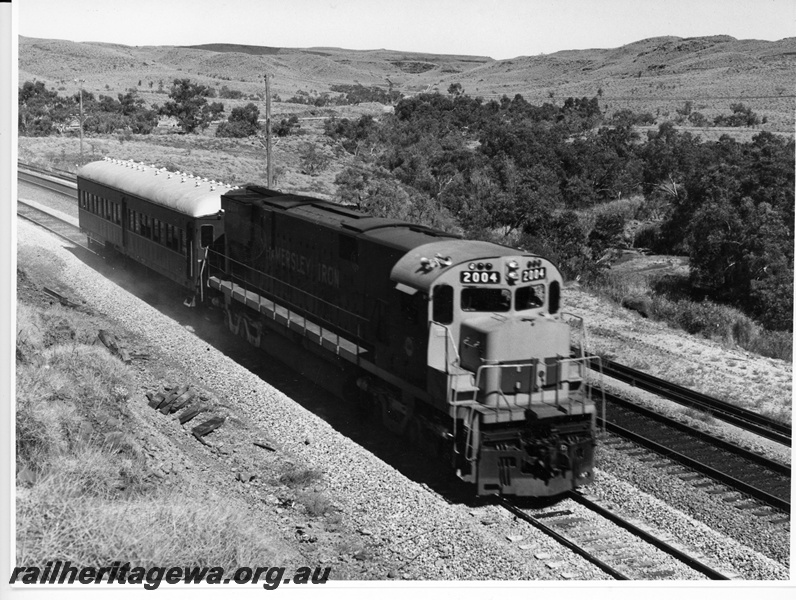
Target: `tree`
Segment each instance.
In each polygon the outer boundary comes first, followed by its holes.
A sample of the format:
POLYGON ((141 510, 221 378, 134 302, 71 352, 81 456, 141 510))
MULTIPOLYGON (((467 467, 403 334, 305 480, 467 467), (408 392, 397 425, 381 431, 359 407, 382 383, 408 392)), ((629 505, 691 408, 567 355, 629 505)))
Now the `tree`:
POLYGON ((243 107, 237 107, 232 110, 227 123, 223 123, 217 128, 216 137, 248 137, 256 134, 260 129, 259 120, 259 109, 252 102, 243 107))
POLYGON ((318 149, 314 143, 308 143, 303 144, 300 150, 300 164, 302 173, 314 176, 326 169, 330 162, 329 156, 323 151, 318 149))
POLYGON ((578 277, 587 279, 595 276, 599 270, 592 258, 585 230, 575 212, 566 210, 562 212, 539 214, 535 220, 526 227, 524 234, 520 239, 520 246, 527 250, 541 255, 556 263, 566 278, 571 279, 578 277))
POLYGON ((185 133, 194 133, 197 129, 203 130, 224 111, 223 104, 219 103, 208 104, 206 98, 210 93, 210 87, 191 82, 188 78, 174 80, 169 96, 171 99, 164 104, 160 111, 162 115, 175 117, 185 133))
POLYGON ((18 121, 20 135, 47 136, 54 132, 58 126, 65 125, 77 112, 76 104, 72 98, 61 98, 55 90, 47 90, 43 82, 35 82, 26 81, 19 90, 18 100, 19 104, 18 121))
POLYGON ((463 93, 463 89, 461 83, 452 83, 449 87, 447 91, 449 95, 455 96, 459 96, 463 93))
POLYGON ((283 119, 273 128, 273 132, 276 136, 281 137, 285 137, 291 134, 292 130, 299 127, 299 120, 296 115, 292 115, 289 119, 283 119))

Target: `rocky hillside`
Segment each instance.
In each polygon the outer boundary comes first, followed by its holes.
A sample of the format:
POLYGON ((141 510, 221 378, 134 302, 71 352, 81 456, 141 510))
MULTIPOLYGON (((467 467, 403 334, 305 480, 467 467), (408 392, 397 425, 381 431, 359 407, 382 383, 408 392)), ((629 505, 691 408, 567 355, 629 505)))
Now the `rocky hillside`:
POLYGON ((396 89, 405 94, 437 90, 444 93, 452 83, 460 83, 467 95, 491 98, 521 94, 530 102, 560 101, 564 98, 601 95, 601 104, 610 112, 623 108, 655 114, 664 118, 687 101, 708 117, 729 112, 729 105, 740 101, 768 120, 766 130, 792 132, 794 125, 794 85, 796 81, 796 37, 776 41, 740 40, 727 36, 693 38, 663 37, 647 39, 613 49, 568 50, 546 55, 517 57, 509 60, 494 60, 488 57, 439 55, 383 50, 356 51, 337 48, 313 48, 299 49, 219 44, 191 47, 156 46, 136 47, 102 43, 26 38, 19 38, 19 82, 36 79, 68 92, 76 89, 75 78, 85 79, 85 88, 96 93, 120 92, 136 86, 149 102, 162 102, 163 95, 155 93, 161 81, 167 90, 173 78, 186 77, 219 88, 223 86, 249 94, 263 92, 262 74, 273 74, 273 92, 285 100, 300 90, 315 94, 331 91, 331 85, 356 84, 396 89))

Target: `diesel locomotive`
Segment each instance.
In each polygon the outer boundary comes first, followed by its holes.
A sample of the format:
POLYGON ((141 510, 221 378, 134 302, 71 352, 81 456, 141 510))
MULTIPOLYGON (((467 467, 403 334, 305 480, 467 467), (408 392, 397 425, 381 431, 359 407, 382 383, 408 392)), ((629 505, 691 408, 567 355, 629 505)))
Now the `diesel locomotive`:
POLYGON ((194 301, 222 305, 229 328, 256 346, 267 347, 270 331, 288 334, 340 366, 352 394, 374 407, 387 428, 406 437, 408 443, 437 451, 461 480, 473 484, 477 495, 555 496, 593 481, 596 407, 585 381, 589 358, 575 332, 583 323, 561 309, 562 276, 554 264, 540 256, 493 243, 469 240, 421 225, 370 216, 352 208, 309 197, 287 194, 252 184, 234 187, 137 163, 105 159, 82 167, 78 174, 80 225, 90 240, 125 255, 169 277, 188 291, 194 301))

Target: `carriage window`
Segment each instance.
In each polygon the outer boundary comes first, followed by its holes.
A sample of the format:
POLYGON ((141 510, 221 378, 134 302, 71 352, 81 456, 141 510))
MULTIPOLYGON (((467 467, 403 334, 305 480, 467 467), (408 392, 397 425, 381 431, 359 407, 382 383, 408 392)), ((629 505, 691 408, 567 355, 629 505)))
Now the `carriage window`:
POLYGON ((491 288, 476 288, 464 287, 461 293, 461 306, 462 310, 470 312, 506 312, 510 310, 511 304, 511 293, 509 289, 491 288))
POLYGON ((544 305, 545 293, 545 287, 543 283, 538 285, 528 286, 517 289, 515 295, 515 309, 519 311, 529 309, 541 307, 544 305))
POLYGON ((453 308, 454 304, 453 297, 453 288, 449 285, 438 285, 433 287, 433 320, 444 325, 452 323, 453 319, 453 308))

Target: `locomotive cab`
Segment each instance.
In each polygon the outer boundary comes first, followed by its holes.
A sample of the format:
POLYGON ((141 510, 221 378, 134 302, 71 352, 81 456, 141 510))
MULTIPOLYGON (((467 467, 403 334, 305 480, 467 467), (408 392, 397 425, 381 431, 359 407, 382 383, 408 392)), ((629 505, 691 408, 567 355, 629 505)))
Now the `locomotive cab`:
POLYGON ((452 439, 460 478, 476 484, 479 494, 556 495, 592 481, 594 405, 583 393, 584 358, 573 357, 570 347, 570 326, 559 314, 561 275, 548 260, 490 244, 491 254, 463 256, 457 242, 447 241, 422 247, 393 269, 393 277, 399 284, 428 290, 430 320, 427 353, 429 394, 444 401, 453 423, 452 439), (496 247, 505 253, 494 254, 496 247))

